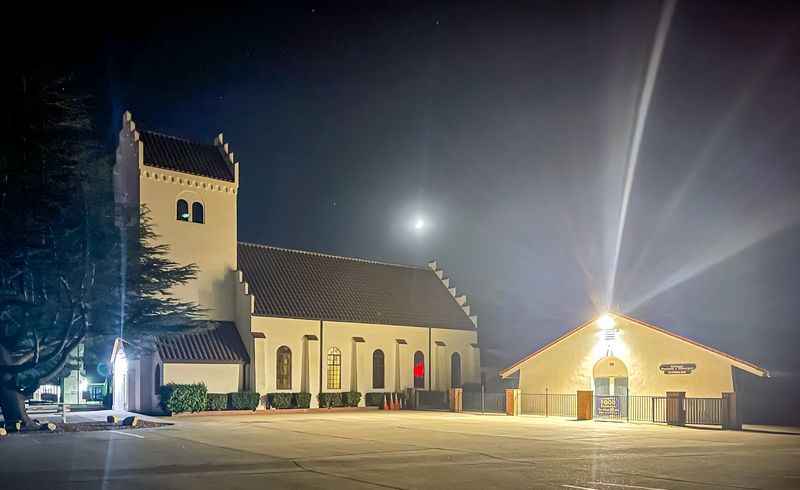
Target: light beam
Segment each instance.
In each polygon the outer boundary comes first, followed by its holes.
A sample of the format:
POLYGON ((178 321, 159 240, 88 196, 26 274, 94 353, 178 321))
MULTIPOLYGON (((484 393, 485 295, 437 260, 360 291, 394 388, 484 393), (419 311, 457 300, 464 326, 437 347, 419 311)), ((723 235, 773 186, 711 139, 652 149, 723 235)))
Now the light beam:
POLYGON ((635 174, 642 137, 659 67, 677 0, 667 0, 663 3, 661 14, 654 41, 643 87, 639 100, 635 125, 627 160, 625 180, 614 254, 611 266, 608 289, 607 306, 610 307, 613 301, 616 278, 630 195, 633 179, 635 174))

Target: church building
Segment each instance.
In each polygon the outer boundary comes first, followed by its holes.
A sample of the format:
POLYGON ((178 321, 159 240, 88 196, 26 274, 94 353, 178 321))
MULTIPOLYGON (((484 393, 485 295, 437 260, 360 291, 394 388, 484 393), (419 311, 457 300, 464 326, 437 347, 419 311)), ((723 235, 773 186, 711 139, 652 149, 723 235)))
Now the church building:
POLYGON ((646 322, 619 313, 607 313, 573 329, 502 371, 500 377, 507 378, 519 373, 519 388, 523 394, 574 394, 578 391, 592 391, 599 397, 663 396, 668 392, 683 392, 687 397, 704 398, 720 398, 722 393, 736 391, 734 374, 738 371, 760 377, 769 377, 766 369, 646 322))
POLYGON ((240 242, 237 236, 237 203, 241 167, 221 133, 208 145, 137 128, 129 112, 125 112, 116 155, 115 190, 117 203, 136 208, 145 205, 161 243, 169 245, 172 260, 181 264, 195 263, 199 269, 196 279, 173 291, 181 299, 194 301, 208 310, 207 316, 214 328, 157 338, 154 352, 132 357, 124 339, 117 340, 112 358, 114 369, 114 409, 157 411, 159 386, 169 383, 205 383, 212 394, 254 390, 262 395, 274 392, 310 392, 312 408, 316 406, 319 392, 397 392, 409 388, 442 391, 481 379, 476 316, 436 262, 418 267, 240 242))

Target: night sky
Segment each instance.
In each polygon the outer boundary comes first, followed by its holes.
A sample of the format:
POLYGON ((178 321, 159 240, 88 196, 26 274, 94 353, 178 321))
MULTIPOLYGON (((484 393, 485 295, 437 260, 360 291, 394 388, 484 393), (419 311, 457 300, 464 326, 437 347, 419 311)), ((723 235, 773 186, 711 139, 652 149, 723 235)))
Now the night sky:
MULTIPOLYGON (((106 21, 78 20, 58 28, 77 31, 56 40, 55 30, 40 38, 59 45, 49 54, 71 68, 96 97, 98 128, 110 149, 115 144, 122 111, 130 110, 141 127, 208 142, 221 130, 241 162, 239 240, 402 263, 422 264, 435 257, 474 307, 484 358, 500 367, 604 310, 635 110, 661 6, 647 1, 569 3, 553 1, 425 6, 399 3, 386 8, 309 6, 278 10, 256 7, 179 11, 140 3, 106 21), (411 222, 418 214, 427 221, 422 234, 412 231, 411 222)), ((791 2, 678 2, 655 87, 631 194, 613 304, 622 311, 762 365, 778 377, 800 375, 798 289, 800 278, 800 11, 791 2)))

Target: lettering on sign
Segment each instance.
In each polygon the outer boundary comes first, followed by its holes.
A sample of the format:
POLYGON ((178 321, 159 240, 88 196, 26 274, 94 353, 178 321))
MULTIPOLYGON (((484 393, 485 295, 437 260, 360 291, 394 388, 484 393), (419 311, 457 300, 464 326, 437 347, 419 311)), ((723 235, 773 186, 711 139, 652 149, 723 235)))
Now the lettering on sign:
POLYGON ((597 414, 601 416, 616 417, 620 416, 621 413, 619 404, 620 400, 616 397, 603 397, 598 399, 597 414))
POLYGON ((688 374, 692 373, 695 368, 696 370, 696 364, 692 363, 672 363, 668 364, 661 364, 659 367, 663 374, 671 375, 676 374, 688 374))

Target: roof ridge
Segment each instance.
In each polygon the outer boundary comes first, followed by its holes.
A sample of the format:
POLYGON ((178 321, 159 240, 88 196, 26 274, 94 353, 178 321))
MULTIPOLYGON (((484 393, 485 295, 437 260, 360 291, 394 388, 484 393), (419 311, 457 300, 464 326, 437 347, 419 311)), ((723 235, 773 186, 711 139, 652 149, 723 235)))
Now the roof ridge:
POLYGON ((248 242, 238 241, 238 244, 251 246, 288 252, 299 253, 324 257, 347 260, 372 264, 404 268, 418 270, 430 270, 429 268, 421 266, 386 262, 356 257, 350 257, 331 254, 320 252, 280 247, 271 245, 248 242))
POLYGON ((140 130, 141 133, 148 133, 154 135, 163 137, 186 143, 197 145, 208 146, 213 148, 215 146, 211 143, 206 143, 189 139, 189 138, 172 135, 157 131, 145 129, 140 130))

